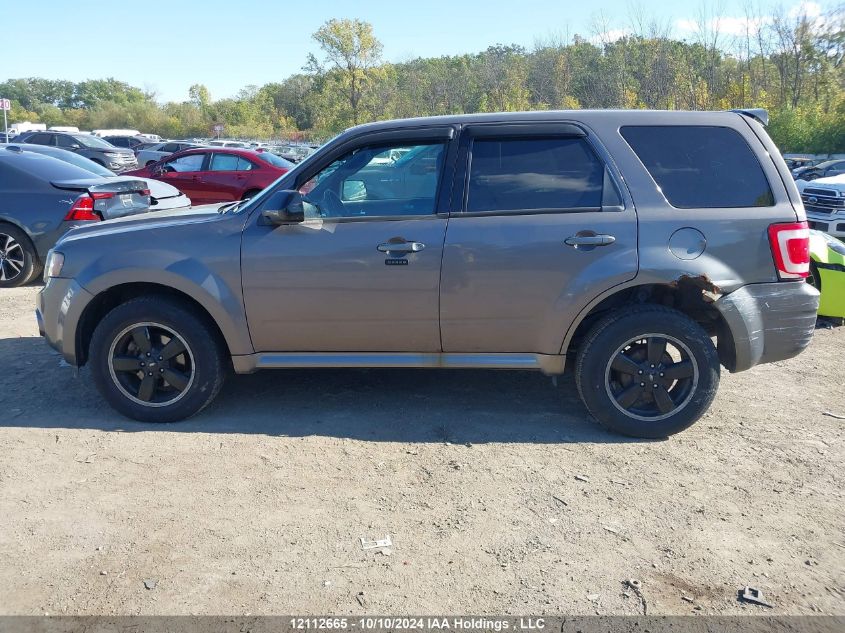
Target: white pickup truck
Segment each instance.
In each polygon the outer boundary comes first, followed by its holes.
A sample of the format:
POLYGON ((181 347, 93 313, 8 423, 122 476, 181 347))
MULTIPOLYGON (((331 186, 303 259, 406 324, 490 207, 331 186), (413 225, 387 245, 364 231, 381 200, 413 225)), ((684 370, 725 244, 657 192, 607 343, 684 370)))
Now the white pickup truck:
POLYGON ((845 174, 815 179, 811 181, 797 180, 796 184, 801 194, 810 228, 822 231, 841 239, 845 237, 845 174))

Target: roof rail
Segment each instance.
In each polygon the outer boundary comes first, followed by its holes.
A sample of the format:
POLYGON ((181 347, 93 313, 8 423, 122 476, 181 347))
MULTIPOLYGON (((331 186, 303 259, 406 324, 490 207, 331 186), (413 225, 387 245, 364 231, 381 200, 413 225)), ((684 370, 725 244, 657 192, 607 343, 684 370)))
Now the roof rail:
POLYGON ((731 109, 730 111, 744 115, 755 119, 760 122, 763 126, 767 126, 769 122, 769 115, 767 110, 762 108, 747 108, 743 109, 731 109))

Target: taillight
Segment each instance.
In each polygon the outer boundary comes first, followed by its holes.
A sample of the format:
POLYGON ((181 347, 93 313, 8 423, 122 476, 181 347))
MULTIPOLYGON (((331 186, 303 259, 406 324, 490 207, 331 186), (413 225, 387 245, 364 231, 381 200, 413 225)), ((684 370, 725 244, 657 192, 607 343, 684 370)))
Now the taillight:
POLYGON ((779 278, 783 280, 799 279, 808 277, 810 260, 809 245, 809 230, 807 221, 793 223, 782 223, 770 225, 768 229, 769 241, 779 278))
POLYGON ((64 219, 66 221, 99 221, 103 218, 94 211, 94 198, 87 194, 83 194, 76 199, 64 219))
POLYGON ((95 200, 105 199, 109 199, 114 198, 115 194, 114 192, 90 192, 90 197, 95 200))

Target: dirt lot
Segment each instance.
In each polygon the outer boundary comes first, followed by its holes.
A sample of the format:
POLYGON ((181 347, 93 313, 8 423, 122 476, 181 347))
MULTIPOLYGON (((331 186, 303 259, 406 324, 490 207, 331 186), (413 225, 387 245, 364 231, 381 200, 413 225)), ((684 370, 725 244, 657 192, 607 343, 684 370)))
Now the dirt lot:
POLYGON ((845 414, 845 328, 818 331, 810 349, 797 359, 724 377, 714 408, 695 427, 667 441, 635 441, 608 434, 590 423, 568 376, 557 389, 542 375, 516 372, 356 371, 287 371, 232 378, 212 408, 187 423, 157 426, 128 422, 103 405, 84 370, 78 379, 38 337, 33 315, 34 287, 0 295, 0 562, 0 614, 489 613, 662 614, 763 612, 765 608, 737 603, 737 589, 749 584, 760 588, 779 614, 845 613, 845 504, 843 500, 843 422, 822 412, 845 414), (393 549, 363 551, 359 539, 389 536, 393 549), (641 580, 640 595, 623 584, 630 578, 641 580))

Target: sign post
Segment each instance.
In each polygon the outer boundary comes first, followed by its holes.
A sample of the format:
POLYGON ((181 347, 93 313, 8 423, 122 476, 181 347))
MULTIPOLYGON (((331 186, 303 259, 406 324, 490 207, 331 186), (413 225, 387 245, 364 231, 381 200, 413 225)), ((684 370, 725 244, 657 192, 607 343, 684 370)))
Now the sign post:
POLYGON ((0 107, 3 111, 5 136, 5 142, 9 143, 8 130, 7 113, 11 108, 11 104, 10 99, 0 98, 0 107))
POLYGON ((213 131, 216 136, 216 138, 220 139, 220 134, 222 133, 224 129, 224 125, 219 123, 213 126, 213 131))

